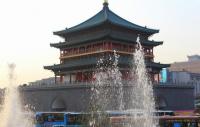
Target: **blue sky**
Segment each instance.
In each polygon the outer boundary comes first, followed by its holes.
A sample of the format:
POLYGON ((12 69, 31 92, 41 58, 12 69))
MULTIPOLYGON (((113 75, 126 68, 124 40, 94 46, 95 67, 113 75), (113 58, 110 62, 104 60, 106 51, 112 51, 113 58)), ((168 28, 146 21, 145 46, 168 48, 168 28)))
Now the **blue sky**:
MULTIPOLYGON (((8 82, 7 77, 8 73, 7 64, 14 62, 16 65, 16 84, 25 83, 54 75, 51 72, 43 69, 43 65, 50 65, 59 62, 59 50, 50 47, 49 44, 58 42, 62 39, 53 35, 51 32, 61 30, 67 27, 71 27, 89 18, 94 15, 102 9, 103 0, 0 0, 0 14, 1 18, 0 23, 0 79, 0 85, 5 86, 8 82)), ((157 62, 170 63, 177 61, 183 61, 187 60, 187 55, 200 54, 200 14, 199 16, 200 8, 200 0, 120 0, 109 0, 109 8, 122 17, 132 22, 140 25, 158 29, 160 29, 160 33, 154 35, 151 39, 160 41, 164 41, 164 45, 155 48, 155 59, 157 62)))

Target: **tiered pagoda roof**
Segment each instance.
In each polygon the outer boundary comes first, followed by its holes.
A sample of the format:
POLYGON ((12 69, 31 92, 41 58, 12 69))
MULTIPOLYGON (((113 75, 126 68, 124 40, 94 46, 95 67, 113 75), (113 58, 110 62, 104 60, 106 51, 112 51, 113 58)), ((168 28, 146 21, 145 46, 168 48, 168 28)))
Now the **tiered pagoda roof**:
MULTIPOLYGON (((57 35, 64 38, 65 42, 50 44, 53 47, 61 49, 70 48, 78 46, 86 45, 88 43, 93 43, 104 40, 110 40, 122 43, 128 43, 137 44, 136 39, 138 35, 139 34, 140 34, 142 38, 140 41, 143 46, 147 46, 152 47, 157 46, 163 44, 163 42, 161 41, 154 41, 148 40, 148 37, 154 34, 159 32, 160 31, 156 29, 152 29, 138 25, 137 25, 126 20, 116 14, 109 9, 108 4, 109 3, 105 2, 102 10, 92 17, 84 22, 80 24, 70 28, 66 28, 66 29, 60 31, 54 32, 54 35, 57 35)), ((73 70, 71 71, 78 69, 77 67, 91 66, 95 66, 97 62, 97 58, 92 58, 88 59, 75 59, 67 61, 67 62, 51 66, 46 66, 43 68, 57 72, 63 71, 66 70, 68 71, 73 70)), ((157 69, 161 69, 167 67, 169 67, 169 64, 164 64, 156 63, 152 61, 153 62, 146 62, 146 67, 151 67, 157 69)), ((119 65, 122 65, 129 66, 131 60, 119 60, 119 65)))
MULTIPOLYGON (((106 33, 97 34, 93 36, 87 36, 87 38, 82 38, 80 41, 79 39, 68 42, 66 43, 67 42, 54 43, 49 45, 52 47, 61 48, 65 48, 67 46, 74 46, 80 44, 87 44, 85 43, 89 42, 97 40, 96 41, 103 39, 107 39, 108 38, 114 40, 127 42, 136 43, 136 42, 135 38, 130 36, 131 37, 121 36, 116 35, 118 34, 112 33, 108 33, 104 32, 106 33)), ((141 45, 150 46, 155 46, 162 45, 163 43, 163 41, 155 41, 151 40, 148 40, 140 42, 143 44, 141 45)))
MULTIPOLYGON (((99 59, 95 57, 92 57, 88 59, 79 59, 71 61, 66 62, 68 63, 62 64, 57 64, 53 66, 45 66, 45 69, 52 70, 57 72, 62 70, 66 70, 70 71, 71 70, 78 69, 77 67, 91 66, 90 67, 91 70, 93 68, 91 67, 96 67, 96 65, 99 59)), ((119 66, 125 66, 130 67, 132 64, 132 58, 126 57, 120 57, 118 63, 119 61, 119 66)), ((152 62, 146 62, 146 67, 152 67, 156 69, 156 68, 158 69, 167 67, 171 66, 168 64, 164 64, 152 62)))
MULTIPOLYGON (((95 33, 91 32, 90 33, 90 34, 85 35, 88 37, 80 37, 80 36, 69 40, 65 40, 66 42, 55 43, 51 44, 52 47, 61 48, 65 48, 65 46, 68 46, 77 45, 97 40, 108 39, 136 43, 136 38, 131 33, 127 32, 123 32, 112 29, 112 27, 105 27, 107 23, 107 25, 116 27, 126 29, 126 31, 129 31, 146 35, 146 36, 150 36, 154 34, 159 32, 159 30, 147 28, 146 26, 144 27, 130 22, 119 16, 110 10, 108 6, 108 3, 104 3, 104 6, 102 10, 91 18, 80 24, 70 28, 65 28, 67 29, 55 32, 54 31, 54 35, 57 35, 64 38, 72 38, 70 37, 75 35, 73 34, 80 34, 80 32, 90 30, 94 28, 99 28, 103 27, 101 31, 96 31, 95 33)), ((141 40, 142 45, 151 46, 157 46, 163 44, 163 42, 161 41, 148 41, 150 40, 145 41, 141 40)))
POLYGON ((151 35, 159 32, 159 30, 152 29, 146 28, 148 27, 143 27, 130 22, 122 18, 113 12, 108 8, 108 3, 104 3, 104 6, 102 10, 98 13, 89 19, 84 22, 80 24, 75 26, 68 29, 67 28, 64 30, 56 32, 53 33, 56 35, 63 36, 65 34, 74 32, 82 30, 85 30, 94 27, 99 26, 105 23, 110 23, 110 24, 119 26, 124 27, 131 30, 143 32, 148 34, 151 35))

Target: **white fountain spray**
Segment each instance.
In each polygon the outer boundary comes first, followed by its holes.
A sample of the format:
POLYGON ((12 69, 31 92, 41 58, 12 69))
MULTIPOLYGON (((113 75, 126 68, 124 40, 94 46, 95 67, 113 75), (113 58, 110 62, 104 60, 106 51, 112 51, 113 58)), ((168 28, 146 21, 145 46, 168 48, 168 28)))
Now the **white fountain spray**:
POLYGON ((117 102, 119 106, 119 107, 116 109, 121 111, 124 110, 124 105, 123 98, 124 94, 122 80, 122 75, 119 69, 118 65, 118 61, 120 56, 117 54, 115 50, 114 51, 114 58, 113 69, 111 70, 111 74, 110 74, 112 77, 113 82, 112 84, 114 85, 116 93, 115 96, 118 96, 116 97, 117 101, 117 102))
POLYGON ((97 63, 97 69, 95 75, 95 79, 96 79, 93 83, 91 100, 92 114, 97 114, 96 119, 95 121, 93 116, 92 115, 91 121, 93 121, 93 126, 108 126, 105 124, 109 124, 105 121, 107 121, 106 116, 107 116, 105 112, 108 110, 123 110, 124 106, 123 99, 123 89, 122 78, 121 80, 122 75, 120 71, 119 70, 118 63, 119 55, 117 55, 116 51, 114 51, 114 55, 107 57, 109 56, 104 56, 107 58, 101 58, 97 63))
POLYGON ((134 66, 132 70, 133 76, 135 77, 133 82, 135 82, 135 84, 133 84, 132 99, 132 106, 131 110, 130 110, 133 116, 136 117, 136 118, 132 120, 130 126, 133 127, 156 127, 158 124, 158 122, 153 118, 155 110, 155 103, 154 99, 153 92, 152 84, 148 77, 145 64, 144 54, 140 41, 139 36, 137 39, 137 47, 135 53, 132 55, 134 56, 133 61, 134 59, 133 64, 134 66), (139 112, 143 114, 139 119, 138 119, 136 114, 139 112))
POLYGON ((31 119, 31 114, 29 113, 24 113, 26 112, 22 110, 22 106, 20 100, 20 98, 17 86, 16 87, 14 83, 15 79, 15 75, 14 72, 15 68, 15 64, 10 64, 8 65, 9 69, 9 83, 6 89, 4 97, 4 103, 3 108, 0 114, 0 120, 1 118, 0 127, 33 127, 31 119))
POLYGON ((124 107, 123 102, 123 89, 122 78, 121 80, 122 75, 120 71, 119 70, 118 64, 119 54, 118 56, 116 52, 114 49, 114 54, 113 56, 109 56, 109 58, 100 59, 97 64, 97 71, 95 75, 96 81, 93 83, 96 87, 96 91, 97 103, 101 109, 99 109, 104 111, 107 110, 123 110, 124 107))

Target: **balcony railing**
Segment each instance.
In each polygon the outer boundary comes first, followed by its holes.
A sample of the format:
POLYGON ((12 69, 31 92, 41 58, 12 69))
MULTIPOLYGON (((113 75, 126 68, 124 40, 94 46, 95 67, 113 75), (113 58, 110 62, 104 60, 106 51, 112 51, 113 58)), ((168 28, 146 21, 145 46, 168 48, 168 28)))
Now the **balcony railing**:
MULTIPOLYGON (((118 52, 116 53, 123 54, 127 54, 131 55, 133 54, 133 50, 127 49, 128 50, 123 50, 112 48, 114 49, 109 48, 99 48, 97 49, 87 49, 82 51, 78 50, 80 51, 73 51, 65 53, 61 53, 60 58, 61 59, 69 58, 74 57, 87 55, 100 53, 105 52, 113 52, 113 50, 115 50, 118 52)), ((154 57, 153 52, 143 52, 145 53, 145 57, 152 57, 152 58, 154 57)))

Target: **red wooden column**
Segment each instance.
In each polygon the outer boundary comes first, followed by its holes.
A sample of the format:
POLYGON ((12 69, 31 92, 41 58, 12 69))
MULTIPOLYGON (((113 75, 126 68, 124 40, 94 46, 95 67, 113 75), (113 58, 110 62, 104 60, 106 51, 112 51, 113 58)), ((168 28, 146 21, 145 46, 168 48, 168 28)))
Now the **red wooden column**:
POLYGON ((85 81, 84 80, 84 72, 81 72, 81 82, 85 81))
POLYGON ((63 83, 63 77, 65 76, 61 75, 60 76, 60 83, 63 83))
POLYGON ((77 72, 76 75, 76 81, 78 82, 82 82, 83 80, 83 73, 81 72, 77 72))
POLYGON ((158 84, 160 81, 160 77, 159 73, 157 74, 158 78, 158 84))
POLYGON ((151 81, 154 85, 155 81, 154 74, 152 73, 150 73, 151 81))
POLYGON ((95 81, 96 80, 95 75, 95 73, 94 72, 90 72, 92 73, 91 81, 95 81))

